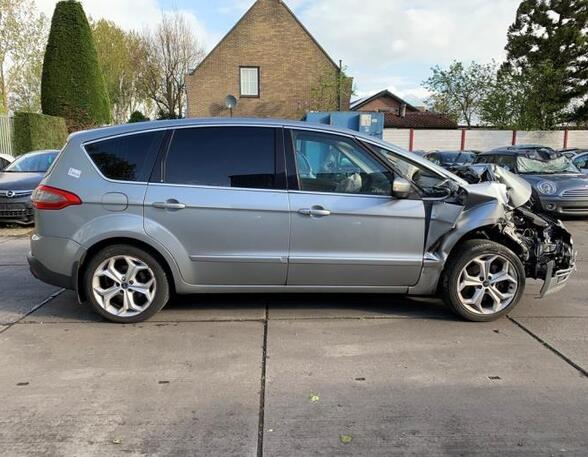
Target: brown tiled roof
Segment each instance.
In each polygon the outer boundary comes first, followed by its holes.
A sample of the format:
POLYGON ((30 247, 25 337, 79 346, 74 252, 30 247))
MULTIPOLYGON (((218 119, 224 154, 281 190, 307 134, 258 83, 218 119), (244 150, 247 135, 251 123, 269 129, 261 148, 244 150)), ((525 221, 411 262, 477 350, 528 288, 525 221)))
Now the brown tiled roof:
POLYGON ((409 111, 417 111, 417 108, 407 102, 401 98, 394 94, 388 90, 383 90, 378 93, 355 100, 351 102, 350 109, 353 111, 357 110, 366 104, 376 99, 383 97, 389 97, 395 100, 400 104, 404 104, 409 111))
POLYGON ((429 112, 407 112, 405 118, 392 113, 386 113, 384 126, 387 128, 403 128, 426 129, 457 129, 458 127, 457 123, 445 116, 440 114, 429 112))

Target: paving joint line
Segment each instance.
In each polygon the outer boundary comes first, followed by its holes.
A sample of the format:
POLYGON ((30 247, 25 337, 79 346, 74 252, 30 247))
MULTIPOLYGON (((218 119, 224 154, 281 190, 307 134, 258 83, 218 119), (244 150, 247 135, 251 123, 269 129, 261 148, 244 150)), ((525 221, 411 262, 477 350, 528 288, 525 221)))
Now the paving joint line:
POLYGON ((583 377, 588 378, 588 370, 587 370, 576 363, 571 359, 528 328, 514 318, 507 316, 509 320, 541 344, 560 358, 569 365, 578 371, 583 377))
POLYGON ((267 359, 267 346, 268 334, 269 312, 269 305, 265 304, 265 317, 263 321, 264 324, 261 371, 259 411, 258 426, 257 457, 263 457, 264 434, 265 422, 265 399, 266 381, 267 359))
POLYGON ((41 308, 42 307, 57 297, 66 290, 64 289, 60 289, 49 296, 40 303, 24 314, 18 319, 16 321, 9 324, 4 329, 0 330, 0 334, 7 331, 15 325, 19 323, 24 319, 41 308))

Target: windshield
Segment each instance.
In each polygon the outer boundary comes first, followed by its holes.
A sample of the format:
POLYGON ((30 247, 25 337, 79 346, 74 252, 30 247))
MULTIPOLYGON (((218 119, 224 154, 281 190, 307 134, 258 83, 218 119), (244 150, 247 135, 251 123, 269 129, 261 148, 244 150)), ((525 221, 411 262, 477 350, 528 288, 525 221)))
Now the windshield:
POLYGON ((540 160, 521 156, 517 158, 517 168, 520 174, 547 174, 570 173, 579 173, 577 167, 564 156, 549 160, 540 160))
POLYGON ((32 154, 23 156, 17 159, 4 170, 4 172, 34 172, 45 173, 53 162, 58 154, 55 150, 50 152, 32 154))
POLYGON ((440 153, 439 156, 441 163, 446 165, 459 164, 473 164, 476 158, 475 154, 467 152, 461 152, 457 153, 440 153))

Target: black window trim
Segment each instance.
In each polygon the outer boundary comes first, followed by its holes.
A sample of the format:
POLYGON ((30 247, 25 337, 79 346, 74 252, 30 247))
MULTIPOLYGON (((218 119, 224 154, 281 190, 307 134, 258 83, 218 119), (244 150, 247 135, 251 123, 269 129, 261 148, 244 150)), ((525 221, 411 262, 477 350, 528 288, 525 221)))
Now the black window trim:
POLYGON ((283 192, 287 191, 286 178, 286 170, 284 146, 284 138, 283 127, 278 125, 238 124, 225 125, 221 124, 212 124, 208 125, 194 125, 169 128, 170 132, 169 138, 165 148, 161 153, 161 181, 150 181, 150 183, 171 186, 214 189, 240 191, 279 192, 283 192), (275 184, 274 188, 229 187, 225 186, 202 185, 170 183, 166 182, 166 165, 173 140, 176 131, 190 129, 200 129, 203 128, 215 128, 219 129, 226 128, 268 128, 274 130, 275 145, 274 148, 274 161, 275 167, 274 176, 275 184))
POLYGON ((148 179, 139 181, 120 180, 107 177, 99 168, 92 159, 86 148, 87 146, 105 141, 150 133, 164 132, 159 148, 155 155, 154 168, 157 164, 158 158, 166 141, 166 135, 169 129, 170 128, 156 128, 154 129, 150 129, 121 133, 93 139, 83 142, 80 145, 83 152, 91 165, 101 178, 109 182, 115 183, 139 185, 144 185, 149 184, 153 172, 153 168, 151 171, 147 170, 145 175, 148 179))

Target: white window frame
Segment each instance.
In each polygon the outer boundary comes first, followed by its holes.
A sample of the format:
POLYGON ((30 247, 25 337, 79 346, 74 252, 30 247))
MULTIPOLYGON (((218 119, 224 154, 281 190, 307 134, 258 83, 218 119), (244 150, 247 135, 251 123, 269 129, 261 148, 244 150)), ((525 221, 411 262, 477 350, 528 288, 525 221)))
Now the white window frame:
POLYGON ((260 98, 260 68, 257 66, 240 66, 240 97, 251 98, 260 98))

